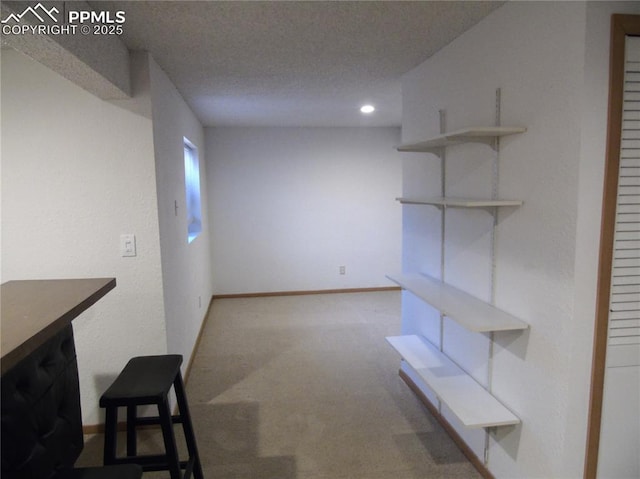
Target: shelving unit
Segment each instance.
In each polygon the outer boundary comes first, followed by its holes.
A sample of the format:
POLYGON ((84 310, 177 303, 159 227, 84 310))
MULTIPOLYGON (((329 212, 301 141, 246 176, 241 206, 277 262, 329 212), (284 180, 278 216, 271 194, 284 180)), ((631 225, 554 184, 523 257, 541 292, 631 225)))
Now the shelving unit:
POLYGON ((446 147, 459 144, 472 142, 481 143, 492 145, 497 137, 500 137, 525 132, 527 128, 521 127, 497 127, 473 127, 459 130, 437 136, 421 142, 401 145, 396 148, 400 152, 427 152, 436 153, 446 147))
POLYGON ((445 316, 451 319, 470 331, 479 333, 495 331, 524 330, 529 328, 528 324, 513 316, 456 288, 446 284, 441 281, 423 274, 399 274, 397 275, 386 275, 389 279, 408 291, 414 294, 438 310, 445 316))
POLYGON ((389 343, 418 374, 441 401, 444 402, 465 427, 472 428, 494 427, 519 424, 520 420, 491 394, 430 343, 416 335, 386 337, 389 343))
MULTIPOLYGON (((439 196, 430 197, 414 190, 396 199, 401 205, 424 205, 438 207, 441 215, 440 259, 440 280, 422 273, 404 273, 387 275, 390 280, 440 312, 439 331, 435 332, 430 324, 429 329, 433 335, 439 333, 439 339, 432 338, 434 344, 421 335, 424 330, 421 317, 411 314, 403 317, 403 329, 409 332, 403 336, 391 336, 386 339, 403 358, 402 368, 409 367, 416 375, 402 375, 413 389, 420 391, 426 386, 433 395, 420 396, 429 403, 434 394, 437 402, 431 405, 440 415, 445 414, 441 407, 443 403, 464 427, 475 429, 517 425, 522 421, 492 394, 492 384, 494 335, 507 331, 525 331, 530 327, 527 323, 495 306, 496 240, 499 208, 523 206, 523 200, 501 199, 499 195, 499 173, 500 137, 525 133, 527 128, 518 126, 500 126, 500 89, 496 89, 495 126, 475 126, 446 133, 446 111, 440 110, 440 135, 419 142, 400 145, 397 150, 401 152, 431 153, 440 159, 441 189, 439 196), (488 254, 490 261, 489 300, 485 302, 447 283, 445 262, 447 243, 447 212, 448 208, 485 209, 493 216, 488 254), (485 144, 495 151, 492 162, 491 198, 448 197, 446 193, 446 152, 448 147, 465 143, 485 144), (483 360, 483 364, 475 364, 473 369, 486 371, 486 378, 474 378, 447 356, 447 351, 455 352, 460 333, 445 332, 445 328, 453 326, 444 319, 450 319, 470 332, 465 344, 472 340, 474 334, 486 335, 487 359, 474 355, 475 361, 483 360), (413 377, 422 379, 420 384, 415 383, 413 377)), ((488 431, 485 431, 484 460, 486 464, 490 442, 488 431)), ((462 214, 456 217, 458 222, 466 216, 462 214)))
POLYGON ((400 197, 395 199, 402 204, 425 205, 430 205, 440 207, 473 208, 504 207, 508 206, 517 207, 522 205, 524 201, 518 200, 500 200, 482 199, 460 198, 448 197, 450 198, 441 197, 427 198, 425 199, 400 197))

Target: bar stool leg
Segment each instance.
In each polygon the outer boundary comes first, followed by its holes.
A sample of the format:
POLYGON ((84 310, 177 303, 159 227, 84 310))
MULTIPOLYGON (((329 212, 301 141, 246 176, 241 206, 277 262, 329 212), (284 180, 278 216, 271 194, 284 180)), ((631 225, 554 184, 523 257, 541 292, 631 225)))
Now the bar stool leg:
POLYGON ((167 398, 166 397, 158 404, 158 408, 160 423, 162 429, 167 461, 171 479, 181 479, 181 471, 174 433, 170 408, 167 398))
POLYGON ((174 381, 174 388, 179 409, 183 429, 189 455, 189 456, 193 461, 193 472, 195 479, 203 479, 203 474, 202 467, 200 462, 198 450, 187 401, 184 389, 184 385, 182 376, 179 372, 174 381))
POLYGON ((137 406, 131 405, 127 407, 127 438, 126 442, 127 446, 127 456, 133 457, 137 455, 137 433, 136 429, 137 415, 137 406))
POLYGON ((105 465, 111 465, 115 463, 116 451, 117 418, 117 407, 107 407, 105 413, 105 434, 104 453, 103 460, 105 465))

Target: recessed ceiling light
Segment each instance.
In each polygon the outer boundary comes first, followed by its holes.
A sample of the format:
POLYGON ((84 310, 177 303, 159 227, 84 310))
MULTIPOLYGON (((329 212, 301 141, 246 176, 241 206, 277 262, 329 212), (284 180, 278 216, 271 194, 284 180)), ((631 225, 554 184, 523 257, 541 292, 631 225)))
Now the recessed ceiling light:
POLYGON ((372 105, 365 105, 361 107, 360 110, 363 114, 370 114, 374 112, 375 111, 375 107, 372 105))

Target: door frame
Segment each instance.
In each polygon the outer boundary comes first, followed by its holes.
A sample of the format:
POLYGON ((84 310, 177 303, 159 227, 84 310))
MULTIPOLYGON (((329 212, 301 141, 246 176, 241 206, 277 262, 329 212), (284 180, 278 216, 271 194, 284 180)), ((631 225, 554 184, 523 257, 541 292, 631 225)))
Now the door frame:
POLYGON ((625 54, 625 36, 640 36, 640 15, 631 15, 613 14, 611 21, 609 82, 609 100, 604 181, 596 305, 596 310, 593 353, 584 476, 585 479, 596 479, 597 473, 605 378, 611 284, 611 276, 613 264, 613 256, 621 140, 624 84, 625 54))

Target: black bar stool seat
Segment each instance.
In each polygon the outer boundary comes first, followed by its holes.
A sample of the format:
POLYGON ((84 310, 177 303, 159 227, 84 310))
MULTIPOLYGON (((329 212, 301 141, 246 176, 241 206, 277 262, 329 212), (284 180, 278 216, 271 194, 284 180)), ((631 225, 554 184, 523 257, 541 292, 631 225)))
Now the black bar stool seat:
POLYGON ((133 464, 127 464, 125 465, 117 465, 101 467, 79 468, 63 470, 58 471, 53 479, 142 479, 143 469, 139 465, 133 464))
POLYGON ((100 399, 100 407, 105 408, 105 428, 104 465, 140 463, 144 471, 168 470, 172 479, 186 479, 193 475, 197 479, 203 479, 203 475, 185 393, 180 367, 182 362, 182 355, 162 355, 158 356, 145 356, 132 358, 100 399), (165 455, 138 455, 136 428, 140 425, 161 425, 165 449, 165 455), (118 407, 127 407, 126 436, 127 457, 116 457, 118 407), (189 456, 188 461, 180 461, 178 454, 173 427, 173 423, 181 423, 189 456), (137 417, 137 406, 156 405, 158 410, 158 416, 150 417, 137 417), (180 414, 172 416, 170 409, 169 393, 173 385, 180 414), (183 477, 180 469, 185 469, 183 477))

